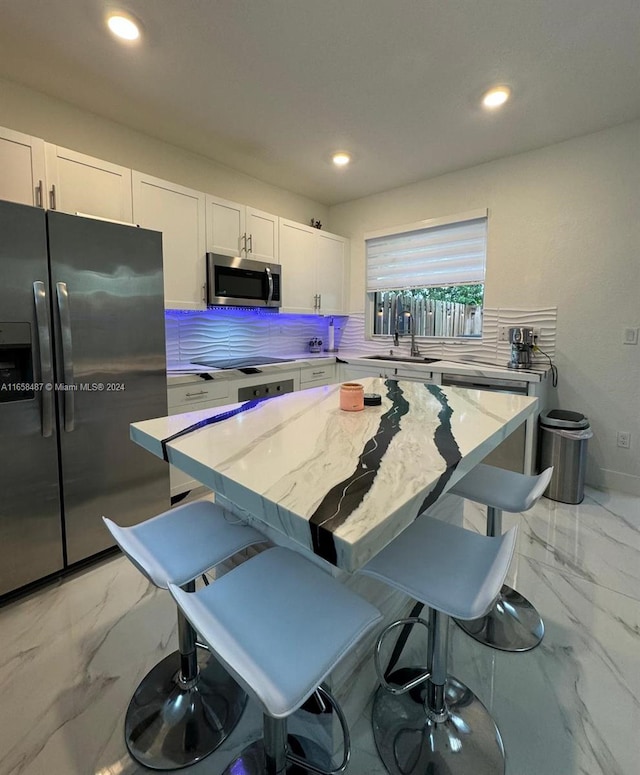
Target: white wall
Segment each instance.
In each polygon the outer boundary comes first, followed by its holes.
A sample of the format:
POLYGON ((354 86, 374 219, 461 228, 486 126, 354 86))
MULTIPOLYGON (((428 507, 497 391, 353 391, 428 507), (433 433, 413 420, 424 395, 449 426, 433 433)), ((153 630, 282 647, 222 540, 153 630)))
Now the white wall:
POLYGON ((70 104, 6 80, 0 79, 0 125, 18 131, 38 137, 55 144, 202 191, 229 199, 307 224, 312 217, 326 222, 329 210, 326 206, 258 180, 201 156, 74 107, 70 104))
POLYGON ((378 228, 487 207, 490 211, 485 304, 491 307, 558 307, 556 364, 561 375, 555 398, 556 406, 584 412, 590 419, 595 435, 589 445, 588 483, 640 494, 640 347, 622 344, 623 328, 640 326, 640 122, 632 122, 611 129, 330 208, 329 229, 351 238, 351 310, 362 311, 364 298, 364 233, 378 228), (631 430, 631 450, 616 447, 616 430, 631 430))

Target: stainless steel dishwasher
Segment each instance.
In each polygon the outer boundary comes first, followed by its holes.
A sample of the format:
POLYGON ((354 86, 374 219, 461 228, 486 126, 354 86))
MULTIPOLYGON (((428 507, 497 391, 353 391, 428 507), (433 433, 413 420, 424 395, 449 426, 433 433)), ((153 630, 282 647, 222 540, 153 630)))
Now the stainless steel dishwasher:
MULTIPOLYGON (((494 450, 482 461, 487 464, 521 473, 525 471, 525 422, 514 431, 494 450)), ((467 376, 448 373, 442 373, 442 386, 457 386, 472 389, 487 390, 497 392, 505 392, 523 395, 528 395, 528 382, 523 380, 511 380, 489 377, 467 376)))

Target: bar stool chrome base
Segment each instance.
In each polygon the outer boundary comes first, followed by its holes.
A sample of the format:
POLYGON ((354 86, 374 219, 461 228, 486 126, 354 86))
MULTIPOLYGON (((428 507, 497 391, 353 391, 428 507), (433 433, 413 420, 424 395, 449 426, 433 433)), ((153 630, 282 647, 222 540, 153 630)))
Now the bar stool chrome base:
MULTIPOLYGON (((531 476, 480 463, 450 489, 450 493, 487 506, 486 535, 492 537, 500 536, 502 532, 502 512, 519 513, 530 510, 548 487, 553 471, 552 467, 535 476, 531 476)), ((538 646, 544 635, 544 625, 540 616, 531 603, 511 587, 503 585, 499 594, 491 609, 482 617, 468 621, 455 619, 457 625, 477 641, 496 649, 511 652, 526 652, 538 646)))
POLYGON ((531 650, 539 645, 544 636, 544 624, 536 609, 525 597, 509 586, 504 584, 494 605, 485 616, 472 620, 466 621, 455 619, 456 624, 469 635, 479 642, 496 649, 511 652, 523 652, 531 650))
MULTIPOLYGON (((377 751, 390 775, 493 775, 504 775, 505 768, 503 743, 499 731, 485 707, 470 689, 453 677, 448 677, 445 686, 446 714, 442 721, 430 717, 425 705, 427 685, 423 684, 403 695, 393 695, 380 686, 375 696, 372 714, 372 724, 377 751)), ((390 675, 389 682, 401 685, 426 670, 422 668, 401 668, 390 675)))
POLYGON ((219 664, 209 652, 198 648, 197 657, 199 671, 195 679, 183 685, 179 680, 181 661, 180 651, 172 652, 148 673, 137 688, 128 707, 125 722, 125 740, 129 752, 134 759, 146 767, 155 770, 179 769, 196 763, 214 751, 232 731, 239 720, 247 701, 247 695, 219 664))
MULTIPOLYGON (((272 770, 267 769, 265 755, 264 741, 262 739, 254 742, 245 748, 237 758, 224 770, 223 775, 271 775, 272 770)), ((287 735, 288 749, 299 756, 308 759, 310 763, 327 771, 330 770, 331 763, 328 759, 325 751, 311 740, 297 736, 287 735)), ((287 761, 285 771, 286 775, 314 775, 318 771, 305 768, 299 764, 287 761)))

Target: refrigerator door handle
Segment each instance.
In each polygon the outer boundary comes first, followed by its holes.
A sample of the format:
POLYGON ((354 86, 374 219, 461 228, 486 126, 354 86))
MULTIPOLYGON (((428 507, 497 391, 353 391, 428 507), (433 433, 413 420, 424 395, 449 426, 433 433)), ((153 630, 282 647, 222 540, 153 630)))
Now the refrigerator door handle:
POLYGON ((41 281, 35 281, 33 285, 35 308, 35 314, 38 337, 38 347, 40 362, 40 377, 42 381, 41 418, 41 430, 43 438, 52 436, 54 399, 53 394, 53 374, 50 330, 47 315, 47 304, 45 284, 41 281))
POLYGON ((72 351, 72 343, 68 292, 66 283, 58 282, 56 286, 58 309, 60 324, 62 352, 62 362, 63 380, 65 384, 64 395, 64 430, 70 432, 74 430, 74 390, 75 386, 72 351))

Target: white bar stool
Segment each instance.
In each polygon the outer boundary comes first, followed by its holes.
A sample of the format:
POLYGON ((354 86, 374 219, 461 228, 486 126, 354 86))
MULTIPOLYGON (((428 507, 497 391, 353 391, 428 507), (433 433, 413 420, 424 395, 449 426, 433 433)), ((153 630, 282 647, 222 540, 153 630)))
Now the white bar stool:
POLYGON ((423 515, 368 562, 360 572, 378 579, 429 606, 429 622, 416 618, 395 622, 385 629, 378 640, 375 653, 376 668, 382 685, 375 695, 372 716, 373 731, 378 752, 388 772, 397 775, 497 775, 504 774, 504 751, 500 733, 484 705, 462 682, 447 674, 448 634, 449 617, 476 619, 490 608, 503 583, 515 548, 516 527, 498 538, 489 538, 423 515), (385 635, 394 627, 418 623, 428 627, 427 668, 402 668, 385 678, 380 663, 380 648, 385 635))
MULTIPOLYGON (((502 511, 517 513, 529 510, 539 499, 547 488, 553 472, 552 466, 537 476, 530 476, 480 463, 448 491, 487 506, 487 536, 496 536, 502 534, 502 511)), ((473 621, 455 621, 465 632, 481 643, 500 650, 512 652, 521 652, 533 649, 541 642, 544 635, 544 623, 534 606, 524 597, 508 585, 503 585, 499 595, 490 611, 485 615, 473 621)))
POLYGON ((350 747, 347 725, 339 707, 325 689, 321 693, 333 706, 341 724, 345 741, 343 763, 331 771, 318 762, 317 745, 304 738, 287 736, 287 717, 303 705, 342 658, 381 618, 379 611, 347 588, 311 561, 288 549, 276 547, 267 550, 235 568, 213 584, 190 594, 171 584, 169 588, 179 607, 230 673, 263 707, 263 738, 253 743, 224 771, 224 775, 270 775, 343 772, 348 763, 350 747))
MULTIPOLYGON (((144 766, 156 770, 169 770, 188 766, 207 756, 223 742, 239 721, 247 700, 247 695, 206 650, 197 650, 196 633, 178 608, 178 649, 158 663, 142 680, 131 699, 125 718, 125 739, 130 755, 144 766)), ((120 527, 103 516, 105 524, 124 553, 140 572, 155 586, 164 589, 174 584, 186 590, 195 590, 195 579, 202 573, 251 545, 267 541, 262 534, 250 527, 237 523, 237 519, 211 502, 200 501, 178 507, 131 527, 120 527)))

